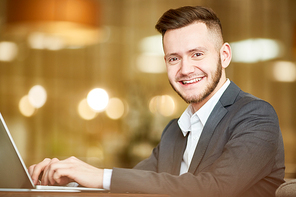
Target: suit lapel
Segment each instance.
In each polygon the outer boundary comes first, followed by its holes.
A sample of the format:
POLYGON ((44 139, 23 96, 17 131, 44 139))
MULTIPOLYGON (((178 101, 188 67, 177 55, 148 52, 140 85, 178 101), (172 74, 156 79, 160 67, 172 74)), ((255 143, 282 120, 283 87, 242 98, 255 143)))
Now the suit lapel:
POLYGON ((218 102, 207 121, 207 122, 204 128, 203 129, 201 136, 198 143, 189 168, 189 172, 194 173, 201 161, 203 156, 205 153, 211 138, 214 132, 217 125, 221 120, 227 112, 227 110, 218 102))
POLYGON ((185 138, 181 130, 179 128, 178 136, 177 136, 174 148, 173 160, 172 162, 173 166, 172 167, 172 174, 175 175, 179 175, 184 152, 186 147, 187 142, 187 138, 188 134, 185 138))
POLYGON ((178 124, 178 120, 176 118, 173 123, 168 126, 169 127, 164 129, 168 131, 169 132, 165 132, 162 137, 166 138, 168 140, 163 141, 162 147, 163 146, 164 153, 162 153, 161 160, 162 165, 159 165, 159 172, 166 172, 175 175, 179 175, 180 171, 181 163, 183 155, 187 142, 187 137, 185 137, 180 129, 178 124))
POLYGON ((194 173, 197 169, 205 153, 212 136, 218 124, 225 115, 227 112, 227 108, 226 110, 225 106, 233 104, 240 90, 232 81, 231 83, 222 96, 214 108, 206 123, 204 127, 198 143, 194 154, 188 171, 194 174, 194 173))

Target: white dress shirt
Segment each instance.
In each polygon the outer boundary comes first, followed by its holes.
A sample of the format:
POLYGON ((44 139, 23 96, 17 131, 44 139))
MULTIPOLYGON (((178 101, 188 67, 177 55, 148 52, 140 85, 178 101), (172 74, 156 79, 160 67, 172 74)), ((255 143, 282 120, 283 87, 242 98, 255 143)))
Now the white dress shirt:
MULTIPOLYGON (((188 106, 179 119, 178 123, 181 130, 185 137, 189 131, 190 132, 187 139, 187 145, 183 157, 180 170, 180 175, 188 172, 189 167, 194 153, 201 134, 204 126, 210 114, 224 92, 230 84, 230 80, 228 79, 221 88, 196 112, 193 115, 193 110, 192 105, 188 106)), ((104 169, 103 180, 103 189, 110 190, 112 171, 111 169, 104 169)))
POLYGON ((197 111, 193 114, 193 108, 190 104, 181 116, 178 121, 178 124, 184 136, 185 137, 189 131, 189 134, 187 140, 187 145, 184 153, 182 162, 181 164, 180 175, 185 173, 188 172, 189 167, 198 142, 204 126, 213 109, 228 86, 229 86, 230 82, 228 78, 227 80, 224 84, 206 103, 197 111))

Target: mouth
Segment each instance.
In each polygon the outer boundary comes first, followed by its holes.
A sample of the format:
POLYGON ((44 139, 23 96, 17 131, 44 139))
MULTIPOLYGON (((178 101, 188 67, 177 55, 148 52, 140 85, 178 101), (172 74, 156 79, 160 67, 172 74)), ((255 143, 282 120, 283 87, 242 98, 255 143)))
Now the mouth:
POLYGON ((204 77, 198 77, 200 78, 196 78, 189 80, 183 80, 179 82, 182 83, 184 85, 193 84, 198 82, 202 80, 204 77))

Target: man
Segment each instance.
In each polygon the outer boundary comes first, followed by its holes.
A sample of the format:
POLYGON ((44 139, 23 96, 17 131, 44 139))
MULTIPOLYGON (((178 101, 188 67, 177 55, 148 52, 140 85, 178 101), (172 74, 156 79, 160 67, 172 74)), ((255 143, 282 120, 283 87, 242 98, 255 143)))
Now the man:
POLYGON ((55 159, 46 159, 40 163, 29 168, 32 178, 37 184, 39 174, 43 171, 42 184, 66 184, 71 181, 75 181, 83 186, 105 188, 115 192, 165 193, 174 196, 198 196, 215 197, 219 196, 232 197, 248 197, 273 196, 277 187, 284 182, 284 151, 282 138, 276 113, 270 104, 242 91, 232 82, 227 79, 225 71, 231 60, 231 49, 228 43, 224 43, 220 21, 212 10, 207 8, 186 6, 173 10, 168 10, 158 21, 156 28, 162 34, 165 59, 169 81, 175 90, 189 105, 179 119, 173 120, 165 127, 159 144, 148 159, 141 162, 133 169, 122 169, 104 170, 93 167, 73 157, 62 161, 55 159))

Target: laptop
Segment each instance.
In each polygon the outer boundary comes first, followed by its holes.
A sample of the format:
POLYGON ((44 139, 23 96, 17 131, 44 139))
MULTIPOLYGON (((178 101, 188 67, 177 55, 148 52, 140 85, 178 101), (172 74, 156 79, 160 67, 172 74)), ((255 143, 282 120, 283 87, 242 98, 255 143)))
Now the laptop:
POLYGON ((32 180, 15 144, 1 113, 0 114, 0 191, 36 191, 41 192, 39 191, 54 192, 70 192, 93 191, 107 191, 103 189, 79 187, 75 183, 68 187, 66 186, 48 186, 34 185, 32 180))

